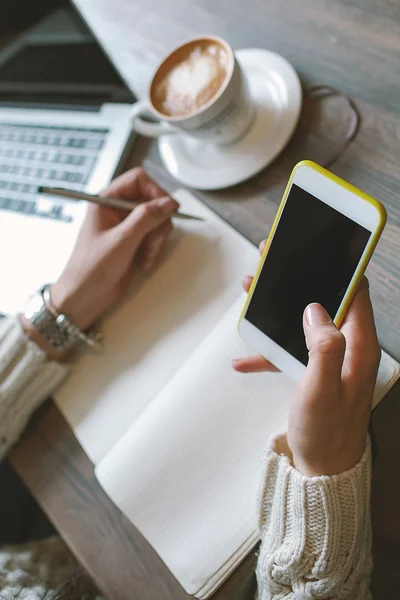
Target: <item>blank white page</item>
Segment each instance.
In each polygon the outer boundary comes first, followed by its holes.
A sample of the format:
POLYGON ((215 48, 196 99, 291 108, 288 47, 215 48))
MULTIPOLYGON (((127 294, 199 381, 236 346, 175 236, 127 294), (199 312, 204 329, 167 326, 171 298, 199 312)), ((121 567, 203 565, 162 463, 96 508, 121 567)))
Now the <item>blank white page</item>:
POLYGON ((101 355, 86 353, 76 365, 71 376, 54 398, 84 449, 95 464, 107 453, 148 404, 166 384, 204 337, 216 324, 240 294, 241 279, 254 271, 258 260, 257 250, 252 244, 188 192, 181 190, 174 194, 181 204, 181 210, 204 217, 206 222, 175 221, 176 231, 168 252, 156 271, 145 277, 139 275, 134 279, 132 292, 126 301, 106 319, 102 326, 105 337, 105 353, 101 355))
POLYGON ((222 582, 257 542, 256 498, 260 482, 264 449, 271 434, 286 429, 288 406, 294 385, 284 374, 268 373, 249 376, 233 372, 231 359, 252 352, 236 333, 237 321, 244 298, 240 298, 225 317, 207 337, 158 396, 139 417, 120 441, 96 469, 97 478, 111 498, 147 539, 188 593, 206 597, 222 582))

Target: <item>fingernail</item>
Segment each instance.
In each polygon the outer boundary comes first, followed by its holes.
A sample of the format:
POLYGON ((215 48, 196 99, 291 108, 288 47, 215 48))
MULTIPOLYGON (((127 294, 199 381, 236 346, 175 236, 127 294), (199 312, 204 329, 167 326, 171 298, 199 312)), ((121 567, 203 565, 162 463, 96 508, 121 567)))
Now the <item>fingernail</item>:
POLYGON ((233 358, 231 362, 233 368, 240 368, 243 364, 244 359, 242 358, 233 358))
POLYGON ((309 305, 306 309, 305 317, 309 325, 312 327, 331 322, 331 319, 329 315, 321 305, 316 303, 314 303, 309 305))
POLYGON ((160 198, 157 201, 158 206, 162 209, 165 214, 171 214, 176 211, 179 207, 179 205, 177 201, 176 201, 172 198, 168 196, 160 198))

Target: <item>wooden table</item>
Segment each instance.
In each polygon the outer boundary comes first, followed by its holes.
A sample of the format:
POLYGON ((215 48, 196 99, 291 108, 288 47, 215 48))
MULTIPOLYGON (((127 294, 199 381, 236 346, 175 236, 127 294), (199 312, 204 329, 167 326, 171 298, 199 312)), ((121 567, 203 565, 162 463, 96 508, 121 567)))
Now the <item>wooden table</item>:
MULTIPOLYGON (((387 0, 248 0, 244 3, 237 0, 75 0, 77 5, 135 92, 142 97, 153 68, 166 52, 188 37, 202 33, 218 34, 228 39, 234 47, 263 47, 282 53, 297 68, 305 87, 319 83, 330 84, 352 96, 360 108, 364 123, 356 142, 334 166, 334 171, 383 201, 388 209, 389 222, 369 270, 379 336, 383 347, 400 360, 400 177, 399 154, 400 132, 400 4, 387 0)), ((79 559, 106 595, 114 600, 180 600, 188 597, 148 545, 105 496, 94 478, 92 466, 54 405, 48 403, 34 419, 26 435, 12 454, 12 464, 79 559)), ((322 161, 331 147, 338 143, 345 129, 345 106, 338 100, 331 100, 323 106, 307 101, 296 133, 290 145, 274 163, 250 181, 222 192, 202 193, 200 197, 255 243, 267 235, 291 167, 300 158, 313 158, 322 161)), ((374 468, 373 513, 378 563, 385 566, 385 584, 376 580, 375 587, 386 591, 377 597, 396 597, 400 586, 396 577, 400 531, 400 488, 397 476, 400 453, 400 406, 398 385, 375 413, 374 420, 380 453, 374 468), (391 561, 381 559, 389 543, 391 561)), ((214 597, 219 600, 250 600, 254 594, 254 556, 250 556, 214 597)), ((155 144, 143 139, 136 143, 131 164, 141 163, 170 191, 177 185, 161 167, 155 144)))

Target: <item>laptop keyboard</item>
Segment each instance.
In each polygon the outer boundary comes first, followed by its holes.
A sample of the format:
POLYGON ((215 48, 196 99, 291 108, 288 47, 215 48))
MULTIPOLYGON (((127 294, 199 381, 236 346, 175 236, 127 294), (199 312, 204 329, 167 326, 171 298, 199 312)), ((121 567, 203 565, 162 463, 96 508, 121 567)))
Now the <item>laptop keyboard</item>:
POLYGON ((66 222, 73 221, 76 204, 74 201, 56 200, 47 196, 38 196, 38 186, 62 187, 75 190, 83 190, 91 174, 105 142, 108 130, 99 128, 95 129, 81 128, 36 126, 5 123, 0 123, 0 210, 12 211, 66 222))

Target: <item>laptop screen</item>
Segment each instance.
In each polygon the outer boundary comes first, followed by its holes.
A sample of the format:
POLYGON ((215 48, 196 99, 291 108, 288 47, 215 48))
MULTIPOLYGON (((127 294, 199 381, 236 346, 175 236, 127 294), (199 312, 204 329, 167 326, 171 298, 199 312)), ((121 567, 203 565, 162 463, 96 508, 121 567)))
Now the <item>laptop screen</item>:
POLYGON ((7 48, 0 55, 0 103, 4 105, 28 103, 55 105, 99 106, 105 102, 134 102, 134 96, 101 47, 97 42, 90 30, 69 2, 65 6, 51 13, 7 48))

